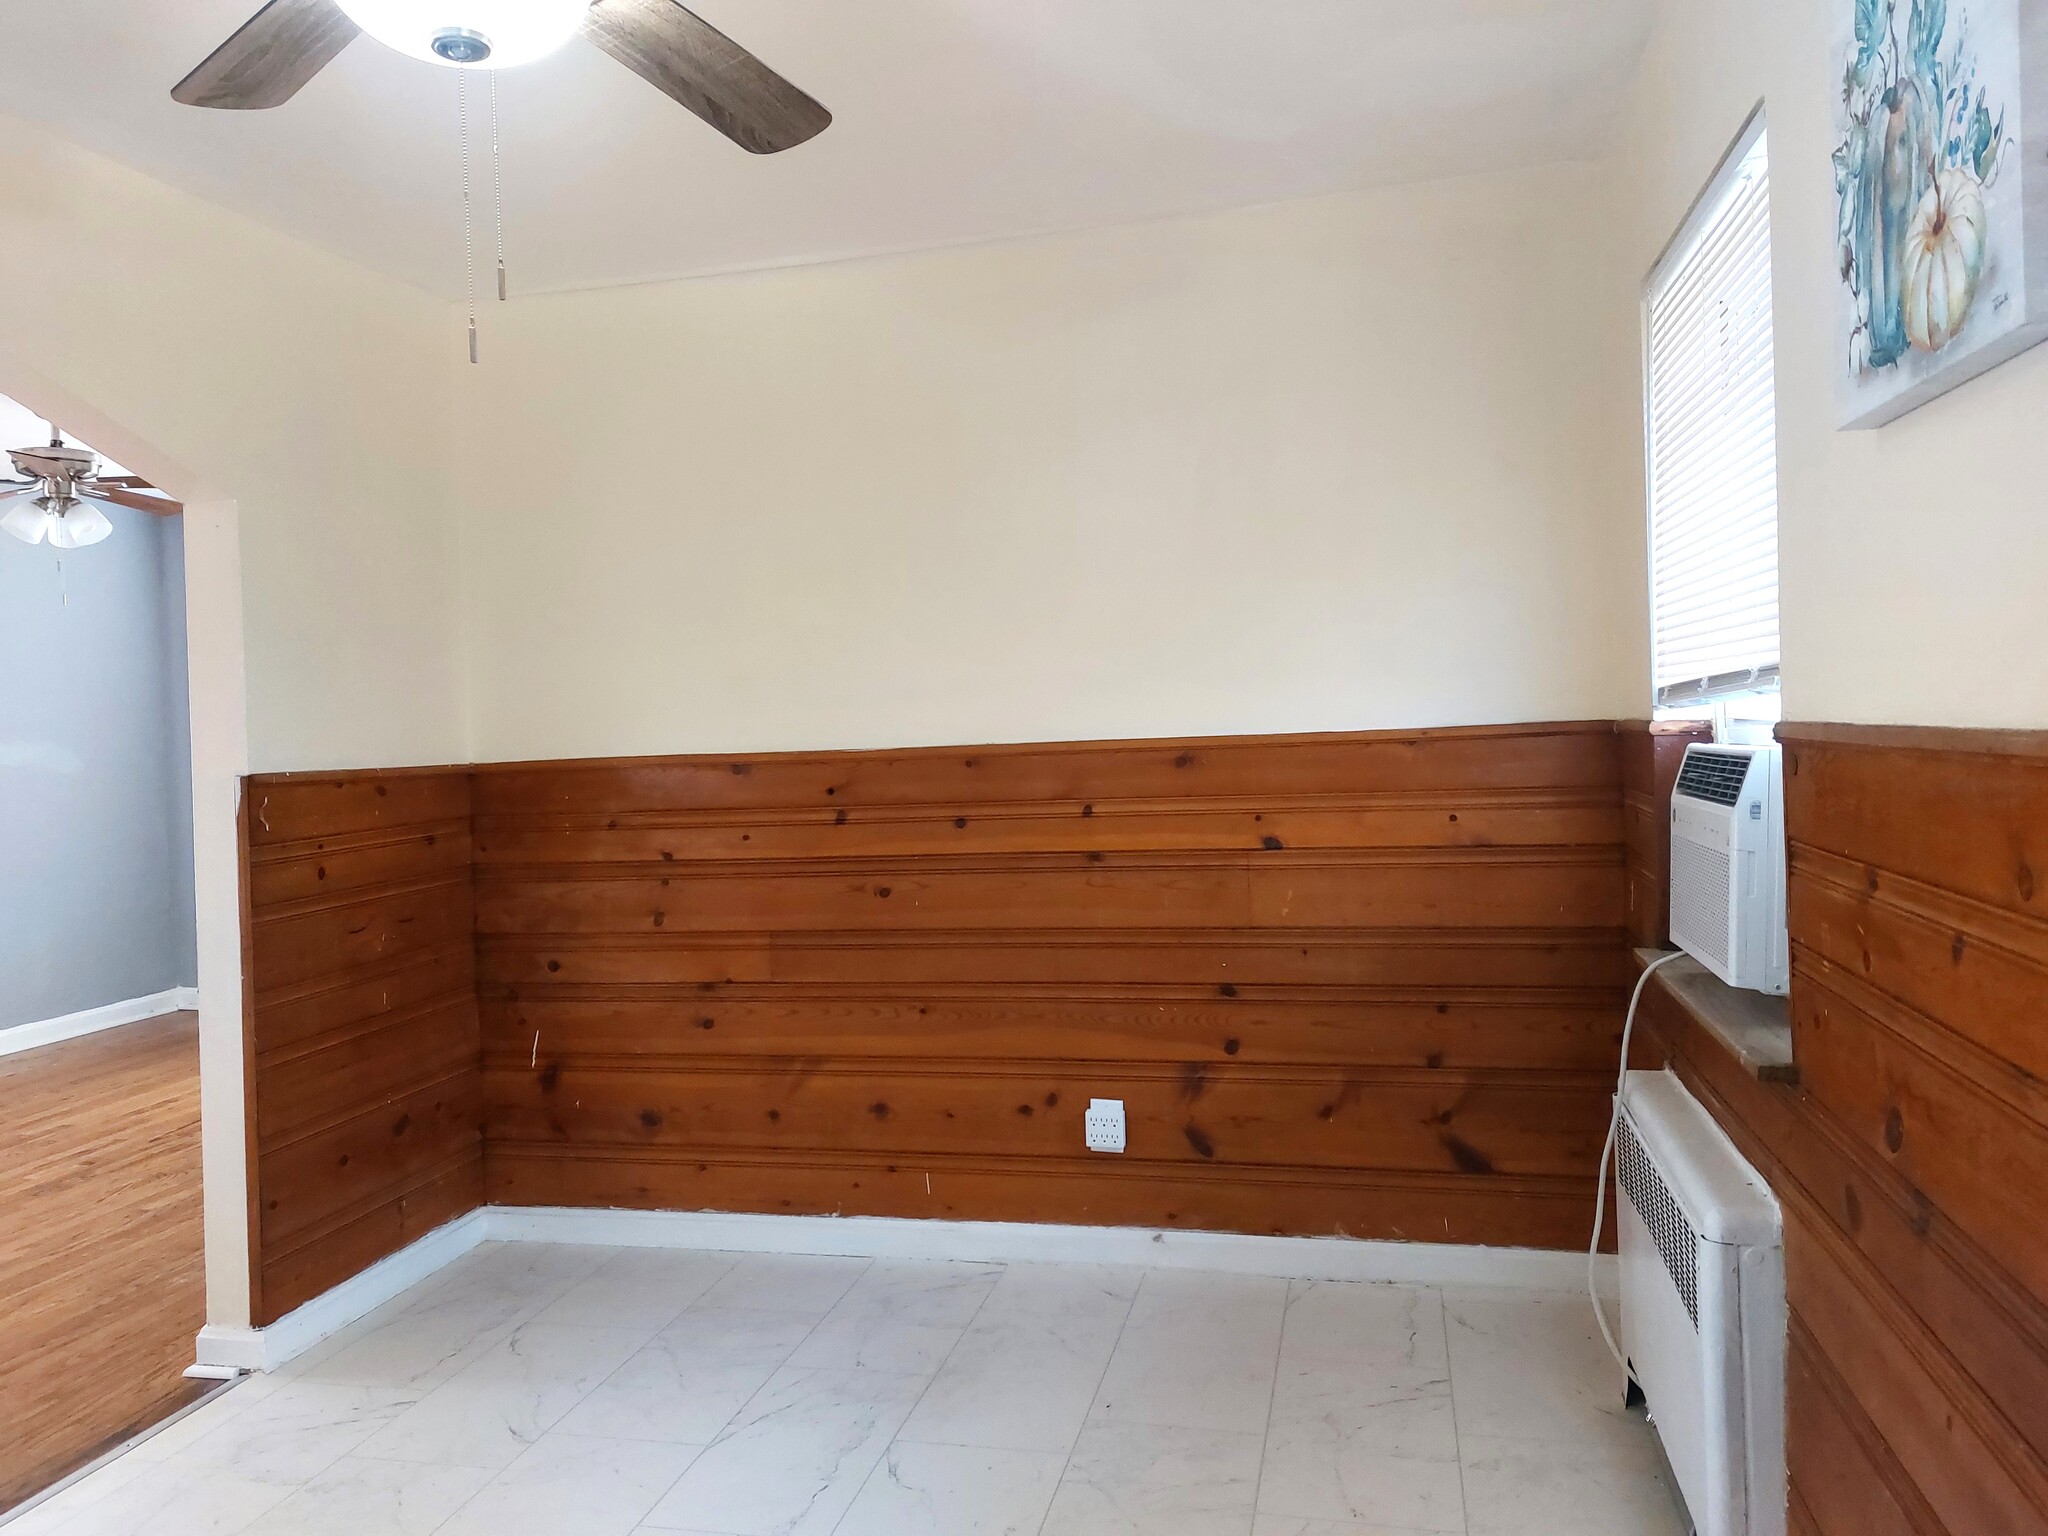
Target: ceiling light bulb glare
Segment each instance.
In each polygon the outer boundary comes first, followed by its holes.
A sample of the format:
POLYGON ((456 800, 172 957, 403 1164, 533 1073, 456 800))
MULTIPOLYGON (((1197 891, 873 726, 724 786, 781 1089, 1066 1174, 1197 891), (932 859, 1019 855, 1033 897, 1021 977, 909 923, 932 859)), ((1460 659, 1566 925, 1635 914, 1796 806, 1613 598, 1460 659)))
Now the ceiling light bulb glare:
POLYGON ((421 60, 457 67, 507 68, 533 62, 556 51, 574 36, 589 12, 591 0, 338 0, 342 10, 366 33, 395 50, 421 60))
POLYGON ((98 507, 89 502, 72 500, 68 508, 56 513, 48 530, 48 542, 57 549, 75 549, 87 547, 105 539, 114 532, 113 524, 98 507))

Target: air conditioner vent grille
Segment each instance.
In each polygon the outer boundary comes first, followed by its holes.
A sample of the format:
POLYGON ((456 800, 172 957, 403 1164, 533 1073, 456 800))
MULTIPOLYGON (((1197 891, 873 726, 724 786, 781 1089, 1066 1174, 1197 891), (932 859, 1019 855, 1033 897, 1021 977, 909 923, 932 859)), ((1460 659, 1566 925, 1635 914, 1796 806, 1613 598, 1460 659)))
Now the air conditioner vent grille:
POLYGON ((1695 1329, 1699 1327, 1698 1298, 1698 1236, 1672 1196, 1658 1168, 1639 1144, 1627 1115, 1620 1118, 1617 1141, 1619 1182, 1643 1221, 1677 1289, 1695 1329))
POLYGON ((1677 794, 1714 804, 1732 807, 1739 802, 1752 760, 1750 754, 1712 751, 1694 747, 1686 753, 1676 787, 1677 794))
POLYGON ((1731 910, 1731 864, 1727 853, 1682 835, 1674 835, 1671 844, 1671 929, 1677 942, 1725 972, 1730 968, 1731 910))

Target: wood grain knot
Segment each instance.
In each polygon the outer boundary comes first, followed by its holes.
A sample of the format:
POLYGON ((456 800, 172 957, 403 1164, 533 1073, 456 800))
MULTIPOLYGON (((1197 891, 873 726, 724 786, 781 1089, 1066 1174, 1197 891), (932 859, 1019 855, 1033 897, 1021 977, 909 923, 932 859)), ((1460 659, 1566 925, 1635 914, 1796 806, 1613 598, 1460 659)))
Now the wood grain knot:
POLYGON ((1440 1139, 1461 1172, 1477 1175, 1492 1174, 1496 1169, 1488 1156, 1459 1137, 1446 1133, 1440 1139))

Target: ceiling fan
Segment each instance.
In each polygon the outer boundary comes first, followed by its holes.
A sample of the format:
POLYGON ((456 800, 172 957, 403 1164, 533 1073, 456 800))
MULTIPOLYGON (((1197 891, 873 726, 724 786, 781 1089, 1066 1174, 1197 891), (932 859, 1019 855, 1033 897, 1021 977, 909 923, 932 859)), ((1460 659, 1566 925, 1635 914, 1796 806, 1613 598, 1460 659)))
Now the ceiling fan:
POLYGON ((0 529, 32 545, 47 540, 54 547, 66 550, 94 545, 114 532, 113 524, 96 503, 109 503, 162 516, 182 514, 183 506, 138 477, 101 475, 98 457, 89 449, 65 444, 54 429, 49 445, 8 451, 15 469, 25 480, 0 479, 0 529))
POLYGON ((459 68, 501 69, 535 61, 554 52, 578 33, 750 152, 767 155, 804 143, 829 125, 832 116, 824 107, 675 0, 271 0, 176 87, 172 98, 186 105, 231 109, 266 109, 285 103, 362 32, 409 56, 459 68))

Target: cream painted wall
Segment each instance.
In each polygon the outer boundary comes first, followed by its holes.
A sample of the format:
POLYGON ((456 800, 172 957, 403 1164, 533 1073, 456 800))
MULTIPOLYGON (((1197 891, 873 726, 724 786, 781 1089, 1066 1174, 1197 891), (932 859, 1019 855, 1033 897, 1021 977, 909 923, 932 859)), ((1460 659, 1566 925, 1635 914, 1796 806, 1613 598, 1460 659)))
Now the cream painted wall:
POLYGON ((104 426, 66 425, 184 497, 233 498, 239 508, 247 635, 249 752, 255 770, 450 761, 463 756, 455 612, 455 489, 444 442, 454 376, 462 361, 461 331, 446 305, 143 177, 12 118, 0 120, 0 386, 39 413, 83 409, 104 426))
POLYGON ((1632 705, 1639 474, 1602 434, 1615 413, 1613 357, 1633 322, 1598 238, 1605 192, 1586 167, 1264 207, 1228 215, 857 263, 522 300, 490 308, 469 411, 464 465, 472 522, 466 541, 473 748, 481 759, 1356 728, 1612 715, 1632 705))
POLYGON ((236 806, 238 776, 259 769, 446 761, 464 757, 457 652, 454 483, 444 452, 460 333, 445 306, 157 184, 11 119, 0 119, 0 389, 184 498, 208 1324, 233 1329, 249 1322, 242 987, 236 806))
MULTIPOLYGON (((1766 100, 1771 138, 1780 482, 1781 592, 1786 714, 1793 719, 2001 727, 2048 726, 2048 644, 2042 639, 2043 572, 2048 570, 2048 346, 2034 351, 1876 433, 1839 433, 1834 426, 1835 205, 1833 179, 1831 23, 1848 0, 1665 0, 1609 174, 1616 213, 1611 226, 1636 282, 1647 272, 1755 103, 1766 100)), ((1618 416, 1615 431, 1640 455, 1640 415, 1618 416)), ((1647 677, 1646 619, 1639 582, 1635 625, 1647 677)), ((1639 391, 1639 360, 1631 351, 1619 363, 1639 391)))

